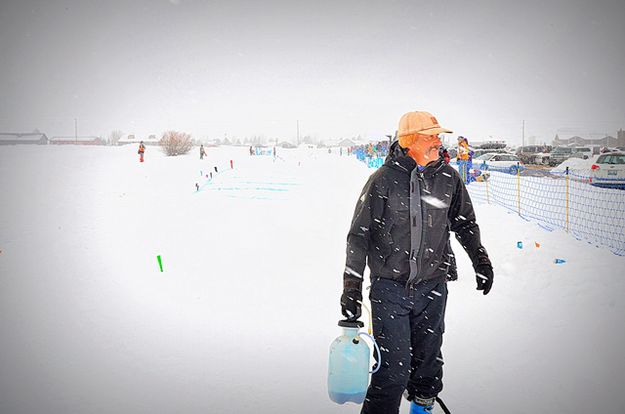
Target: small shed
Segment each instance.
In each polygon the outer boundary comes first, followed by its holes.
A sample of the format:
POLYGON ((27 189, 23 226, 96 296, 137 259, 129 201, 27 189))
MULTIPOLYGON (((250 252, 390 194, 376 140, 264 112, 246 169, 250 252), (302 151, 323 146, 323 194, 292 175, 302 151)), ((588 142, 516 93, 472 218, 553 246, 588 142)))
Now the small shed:
POLYGON ((49 141, 48 137, 42 133, 0 133, 0 145, 16 145, 20 144, 41 145, 47 145, 49 141))

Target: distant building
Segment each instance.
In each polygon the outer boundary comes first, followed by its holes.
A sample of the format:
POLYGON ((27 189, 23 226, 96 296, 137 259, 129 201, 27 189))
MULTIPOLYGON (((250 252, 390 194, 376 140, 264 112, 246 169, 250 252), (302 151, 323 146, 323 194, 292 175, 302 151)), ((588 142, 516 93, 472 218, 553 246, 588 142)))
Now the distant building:
POLYGON ((48 137, 42 133, 0 133, 0 145, 16 145, 20 144, 43 145, 47 145, 49 141, 48 137))
POLYGON ((342 139, 338 138, 340 139, 328 139, 324 140, 319 143, 319 147, 350 147, 355 146, 358 144, 356 142, 350 139, 342 139))
POLYGON ((207 147, 216 147, 220 145, 220 140, 218 139, 207 139, 203 141, 204 146, 207 147))
POLYGON ((58 136, 50 138, 49 143, 52 145, 106 145, 106 141, 100 137, 94 136, 58 136))
POLYGON ((280 142, 277 146, 282 147, 280 148, 285 148, 289 149, 292 148, 296 148, 296 145, 293 144, 287 141, 282 141, 284 142, 280 142))
POLYGON ((117 145, 138 144, 143 140, 144 145, 160 145, 160 138, 157 138, 157 135, 153 134, 150 135, 146 138, 140 138, 133 134, 124 134, 118 141, 117 145))
POLYGON ((553 146, 592 146, 609 147, 613 147, 618 146, 618 139, 611 136, 606 136, 602 138, 590 139, 581 137, 576 135, 568 138, 560 138, 559 135, 556 135, 553 141, 553 146))
POLYGON ((340 141, 339 141, 337 146, 342 147, 351 147, 356 146, 356 143, 350 139, 344 139, 340 141))

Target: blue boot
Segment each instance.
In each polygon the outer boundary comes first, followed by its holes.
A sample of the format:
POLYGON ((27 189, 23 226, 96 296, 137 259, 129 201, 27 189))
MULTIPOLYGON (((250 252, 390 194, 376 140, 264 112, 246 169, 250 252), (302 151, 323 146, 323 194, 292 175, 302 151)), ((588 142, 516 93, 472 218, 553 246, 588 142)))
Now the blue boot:
POLYGON ((410 414, 431 414, 434 407, 434 398, 426 400, 419 400, 419 404, 413 401, 410 402, 410 414), (425 404, 427 405, 420 405, 425 404))

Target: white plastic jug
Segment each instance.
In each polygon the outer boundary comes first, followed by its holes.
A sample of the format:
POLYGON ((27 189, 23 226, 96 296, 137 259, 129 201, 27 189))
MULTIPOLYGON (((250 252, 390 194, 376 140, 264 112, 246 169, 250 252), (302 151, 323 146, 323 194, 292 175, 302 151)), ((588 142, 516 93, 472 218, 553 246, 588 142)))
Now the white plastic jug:
POLYGON ((328 390, 330 399, 339 404, 343 404, 347 402, 353 402, 359 404, 364 401, 369 381, 369 368, 370 348, 360 336, 359 329, 364 324, 359 321, 338 321, 343 331, 341 336, 337 337, 330 346, 328 379, 328 390))

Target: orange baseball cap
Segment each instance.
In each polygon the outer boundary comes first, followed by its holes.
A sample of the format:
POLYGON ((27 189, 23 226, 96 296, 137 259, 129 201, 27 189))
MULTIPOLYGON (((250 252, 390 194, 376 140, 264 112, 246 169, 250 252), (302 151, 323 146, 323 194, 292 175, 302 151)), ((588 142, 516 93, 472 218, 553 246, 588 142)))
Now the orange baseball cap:
POLYGON ((401 117, 397 134, 398 137, 415 134, 428 135, 436 135, 442 133, 452 133, 453 131, 441 127, 436 118, 431 113, 424 111, 416 111, 414 112, 408 112, 401 117))

